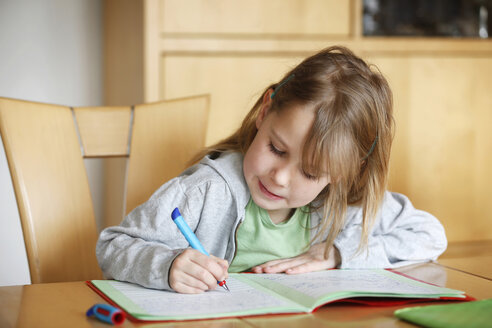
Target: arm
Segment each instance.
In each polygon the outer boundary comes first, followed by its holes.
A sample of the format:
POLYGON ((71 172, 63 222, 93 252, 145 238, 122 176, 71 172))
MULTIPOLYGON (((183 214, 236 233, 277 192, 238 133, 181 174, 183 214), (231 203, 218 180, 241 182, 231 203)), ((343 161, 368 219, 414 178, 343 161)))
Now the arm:
POLYGON ((172 210, 173 203, 181 207, 186 206, 186 198, 179 185, 178 179, 173 179, 160 188, 147 202, 134 209, 123 221, 120 225, 104 229, 101 233, 96 248, 96 253, 101 269, 107 278, 137 283, 147 287, 155 288, 170 289, 168 282, 168 274, 169 268, 174 259, 188 246, 184 243, 179 243, 180 237, 172 228, 169 216, 172 210))
POLYGON ((339 250, 341 259, 340 268, 392 268, 419 262, 434 260, 445 251, 447 244, 444 228, 438 220, 429 213, 415 209, 406 196, 400 194, 386 192, 382 206, 368 240, 368 251, 363 250, 358 254, 356 254, 361 234, 361 221, 362 213, 360 209, 351 208, 346 225, 335 241, 335 246, 339 250))
POLYGON ((336 267, 345 268, 391 268, 425 261, 434 260, 446 249, 447 243, 444 229, 437 219, 428 213, 415 209, 406 196, 399 194, 387 192, 380 213, 368 238, 368 249, 357 253, 361 234, 362 210, 354 207, 349 209, 346 224, 334 242, 334 246, 329 250, 328 259, 324 258, 325 243, 315 244, 305 253, 293 258, 274 260, 252 268, 255 273, 273 273, 282 272, 294 274, 328 269, 336 267))
POLYGON ((281 259, 270 261, 254 267, 251 270, 255 273, 277 273, 284 272, 287 274, 297 274, 336 268, 340 262, 340 255, 336 247, 330 247, 327 258, 325 258, 325 247, 326 243, 318 243, 310 247, 308 251, 300 255, 290 258, 281 259))
MULTIPOLYGON (((178 177, 165 184, 145 203, 133 210, 124 220, 120 226, 112 227, 103 230, 99 238, 96 249, 97 257, 102 270, 107 278, 137 283, 146 287, 170 290, 170 271, 175 259, 187 249, 189 245, 169 216, 175 207, 179 207, 191 228, 195 232, 209 252, 218 256, 224 256, 225 246, 211 244, 211 240, 218 240, 214 234, 227 233, 226 231, 218 231, 210 232, 211 226, 217 230, 209 218, 214 215, 204 215, 215 203, 210 194, 220 196, 224 201, 228 199, 227 189, 223 188, 223 184, 206 182, 189 184, 182 182, 182 178, 178 177), (192 185, 188 190, 184 185, 192 185), (211 236, 210 240, 206 240, 205 236, 211 236)), ((186 253, 189 257, 198 258, 198 262, 209 263, 209 258, 200 253, 190 249, 186 253)), ((219 210, 228 212, 219 206, 219 210)))

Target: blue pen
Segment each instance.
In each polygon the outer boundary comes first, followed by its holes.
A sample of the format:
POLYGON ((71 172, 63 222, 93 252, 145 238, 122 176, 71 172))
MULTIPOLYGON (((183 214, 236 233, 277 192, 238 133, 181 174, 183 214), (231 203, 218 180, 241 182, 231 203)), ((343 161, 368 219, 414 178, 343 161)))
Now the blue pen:
MULTIPOLYGON (((171 217, 172 217, 173 221, 178 227, 181 232, 189 243, 192 248, 197 250, 203 254, 209 257, 209 253, 205 250, 196 236, 185 221, 180 213, 178 208, 175 208, 172 213, 171 217)), ((222 281, 217 281, 218 285, 229 291, 229 289, 226 284, 226 280, 222 281)))
POLYGON ((122 323, 125 319, 125 313, 121 310, 117 308, 107 304, 95 304, 86 312, 86 316, 90 317, 94 316, 98 319, 104 322, 117 325, 122 323))

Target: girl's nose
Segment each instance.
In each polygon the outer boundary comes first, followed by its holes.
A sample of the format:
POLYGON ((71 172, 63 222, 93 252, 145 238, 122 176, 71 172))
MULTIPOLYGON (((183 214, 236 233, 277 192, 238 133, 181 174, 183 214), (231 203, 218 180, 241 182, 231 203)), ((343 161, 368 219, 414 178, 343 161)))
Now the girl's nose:
POLYGON ((279 165, 272 169, 271 173, 271 177, 274 183, 279 186, 283 187, 287 187, 289 185, 291 172, 290 173, 290 169, 288 165, 284 165, 284 166, 279 165))

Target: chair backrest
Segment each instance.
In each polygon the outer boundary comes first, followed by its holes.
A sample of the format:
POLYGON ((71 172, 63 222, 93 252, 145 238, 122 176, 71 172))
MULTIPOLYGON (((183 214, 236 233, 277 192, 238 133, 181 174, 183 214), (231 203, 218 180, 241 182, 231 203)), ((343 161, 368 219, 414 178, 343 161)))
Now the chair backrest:
POLYGON ((95 279, 103 277, 95 257, 95 245, 98 237, 89 185, 83 159, 98 157, 129 157, 127 192, 127 212, 147 199, 160 184, 177 175, 185 168, 187 160, 204 145, 208 114, 209 96, 198 96, 129 107, 87 107, 73 108, 4 98, 0 98, 0 130, 12 179, 21 221, 32 283, 38 283, 95 279))
POLYGON ((126 213, 147 200, 157 188, 165 182, 178 175, 186 166, 193 155, 205 146, 205 142, 209 103, 209 96, 198 96, 192 98, 172 100, 158 103, 153 103, 136 106, 133 124, 134 128, 131 140, 131 154, 129 159, 128 168, 126 202, 126 213))

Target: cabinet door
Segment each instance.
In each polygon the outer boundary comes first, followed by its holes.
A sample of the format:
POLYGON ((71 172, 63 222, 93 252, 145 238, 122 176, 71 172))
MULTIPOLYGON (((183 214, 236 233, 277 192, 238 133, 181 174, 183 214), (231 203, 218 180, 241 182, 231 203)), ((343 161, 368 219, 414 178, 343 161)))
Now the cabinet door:
POLYGON ((147 81, 146 101, 154 101, 158 99, 168 99, 205 93, 211 94, 211 102, 207 141, 208 144, 215 142, 234 131, 267 84, 277 82, 290 67, 296 64, 304 57, 319 49, 315 44, 328 37, 345 38, 351 34, 351 0, 252 0, 248 1, 232 0, 155 0, 147 3, 148 16, 146 22, 148 33, 152 33, 147 42, 154 39, 155 47, 161 47, 157 57, 150 57, 147 61, 156 64, 146 69, 147 81), (291 41, 297 44, 302 43, 303 47, 301 51, 288 45, 291 41))
POLYGON ((207 133, 207 144, 212 144, 229 135, 237 129, 245 116, 269 84, 278 82, 288 69, 296 65, 303 58, 284 54, 254 55, 230 55, 218 53, 205 56, 192 54, 163 56, 161 64, 161 78, 162 83, 160 98, 169 99, 196 94, 211 94, 210 110, 207 133))
POLYGON ((408 56, 406 57, 373 57, 372 60, 388 78, 394 92, 395 104, 396 134, 393 146, 391 165, 390 189, 407 194, 417 207, 426 210, 438 217, 444 225, 450 241, 481 240, 492 238, 492 200, 488 191, 492 182, 490 171, 492 167, 492 93, 490 89, 492 82, 492 59, 476 57, 442 57, 408 56))
POLYGON ((240 38, 246 36, 259 38, 307 36, 316 37, 331 35, 336 36, 348 36, 350 29, 350 12, 351 0, 247 0, 160 0, 159 5, 159 33, 165 37, 166 35, 175 37, 190 36, 204 36, 219 38, 227 35, 230 38, 240 38))

